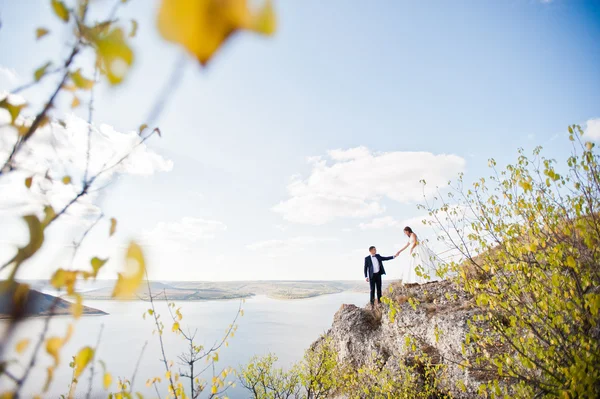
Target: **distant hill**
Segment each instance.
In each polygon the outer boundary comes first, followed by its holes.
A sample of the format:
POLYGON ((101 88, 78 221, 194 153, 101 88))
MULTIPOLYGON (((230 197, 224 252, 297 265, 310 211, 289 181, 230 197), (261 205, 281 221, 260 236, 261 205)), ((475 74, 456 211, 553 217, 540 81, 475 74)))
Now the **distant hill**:
MULTIPOLYGON (((5 281, 0 282, 0 319, 15 317, 26 317, 47 315, 51 313, 58 315, 66 315, 71 313, 71 302, 58 297, 43 293, 34 289, 27 289, 27 285, 16 283, 10 284, 5 281), (22 292, 16 296, 21 296, 21 300, 15 300, 15 294, 18 289, 22 292)), ((85 306, 84 305, 83 314, 103 315, 108 314, 101 310, 85 306)))
MULTIPOLYGON (((364 280, 356 281, 314 281, 306 280, 302 281, 270 280, 262 281, 226 281, 220 282, 198 281, 172 281, 162 282, 154 281, 150 282, 150 289, 153 295, 159 300, 165 299, 165 295, 170 300, 219 300, 247 298, 257 295, 266 295, 271 298, 282 299, 298 299, 307 298, 347 291, 358 292, 368 292, 369 286, 364 280)), ((86 299, 95 300, 111 300, 112 287, 105 286, 97 289, 81 292, 86 299)), ((142 283, 138 293, 130 299, 148 299, 148 284, 142 283)), ((389 282, 385 280, 383 289, 386 289, 389 282)))
MULTIPOLYGON (((363 280, 263 280, 259 281, 150 281, 150 290, 157 300, 165 300, 165 294, 168 300, 202 301, 207 300, 221 300, 247 298, 257 295, 265 295, 272 298, 281 299, 298 299, 307 298, 347 291, 368 293, 369 285, 363 280)), ((115 280, 97 280, 85 282, 78 282, 76 289, 87 300, 111 300, 115 280)), ((38 291, 50 291, 52 288, 47 280, 28 280, 23 282, 29 284, 38 291)), ((145 281, 139 288, 138 292, 130 298, 131 300, 148 299, 148 287, 145 281)), ((384 280, 383 287, 385 291, 392 280, 384 280)))

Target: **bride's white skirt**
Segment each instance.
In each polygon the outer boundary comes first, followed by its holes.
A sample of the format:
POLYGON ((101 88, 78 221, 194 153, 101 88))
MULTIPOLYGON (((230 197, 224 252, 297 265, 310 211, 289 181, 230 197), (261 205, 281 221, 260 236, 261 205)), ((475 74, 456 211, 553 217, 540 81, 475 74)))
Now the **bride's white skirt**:
POLYGON ((441 272, 441 266, 437 256, 426 246, 426 245, 419 243, 414 249, 408 267, 403 268, 401 274, 400 278, 404 284, 417 283, 423 284, 427 282, 441 280, 441 277, 437 274, 441 272))

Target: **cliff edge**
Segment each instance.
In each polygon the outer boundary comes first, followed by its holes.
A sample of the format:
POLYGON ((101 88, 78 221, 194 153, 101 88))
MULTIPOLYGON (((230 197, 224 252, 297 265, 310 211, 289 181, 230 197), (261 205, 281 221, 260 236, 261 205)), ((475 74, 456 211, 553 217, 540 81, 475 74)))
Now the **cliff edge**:
MULTIPOLYGON (((412 366, 421 362, 420 367, 414 367, 410 370, 422 370, 435 367, 440 394, 447 394, 454 398, 469 398, 477 395, 477 389, 480 384, 487 381, 486 375, 479 375, 458 365, 466 358, 463 354, 463 344, 469 329, 468 323, 479 310, 473 306, 470 298, 450 281, 403 285, 397 283, 392 285, 386 301, 391 304, 382 304, 379 309, 373 310, 369 307, 361 308, 354 305, 342 305, 335 315, 332 326, 325 335, 331 338, 334 346, 338 352, 338 360, 357 368, 374 364, 394 370, 399 370, 403 365, 412 366)), ((427 378, 425 372, 420 378, 427 378)))

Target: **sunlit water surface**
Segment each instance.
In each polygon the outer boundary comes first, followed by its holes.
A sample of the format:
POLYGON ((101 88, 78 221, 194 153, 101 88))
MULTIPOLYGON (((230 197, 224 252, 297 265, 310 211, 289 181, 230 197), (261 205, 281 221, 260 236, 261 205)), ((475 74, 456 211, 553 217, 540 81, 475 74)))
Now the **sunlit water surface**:
MULTIPOLYGON (((342 304, 349 303, 363 306, 368 300, 368 294, 345 292, 343 293, 298 300, 277 300, 258 295, 242 303, 245 315, 237 320, 238 328, 236 334, 220 352, 219 367, 231 366, 237 368, 255 355, 263 355, 271 352, 277 355, 283 367, 300 359, 308 346, 330 327, 334 314, 342 304)), ((118 376, 131 379, 143 346, 147 342, 134 383, 134 391, 143 393, 146 398, 157 398, 154 388, 146 387, 146 381, 153 377, 162 377, 161 397, 165 397, 166 387, 164 380, 165 369, 159 360, 161 356, 153 319, 146 317, 145 321, 141 315, 150 307, 148 302, 87 301, 86 305, 106 311, 110 315, 102 316, 84 316, 75 325, 74 333, 62 352, 61 365, 49 390, 43 397, 56 398, 67 392, 72 372, 68 365, 70 358, 81 348, 87 345, 95 346, 101 326, 103 327, 97 358, 103 360, 114 378, 112 390, 116 390, 116 380, 118 376)), ((184 316, 181 325, 184 330, 197 331, 197 343, 209 347, 221 338, 232 321, 241 302, 237 300, 230 301, 178 302, 184 316)), ((177 355, 186 350, 185 343, 180 337, 170 332, 172 324, 165 302, 156 302, 157 310, 165 324, 164 340, 167 358, 177 364, 177 355)), ((46 368, 52 364, 52 359, 43 352, 24 390, 24 398, 39 394, 46 376, 46 368)), ((31 342, 24 358, 29 360, 34 345, 42 330, 45 319, 35 318, 21 324, 16 335, 19 339, 30 338, 31 342)), ((64 336, 71 317, 57 317, 50 322, 50 335, 64 336)), ((91 398, 106 398, 107 394, 99 390, 102 383, 101 368, 97 365, 91 398)), ((79 379, 76 398, 84 398, 89 385, 90 374, 88 369, 79 379)), ((227 396, 234 399, 249 397, 239 385, 227 392, 227 396)), ((11 384, 5 379, 0 379, 0 393, 10 388, 11 384)), ((204 378, 210 381, 211 375, 206 374, 204 378)), ((14 349, 17 339, 9 346, 14 349)), ((1 323, 0 327, 4 330, 7 324, 1 323)))

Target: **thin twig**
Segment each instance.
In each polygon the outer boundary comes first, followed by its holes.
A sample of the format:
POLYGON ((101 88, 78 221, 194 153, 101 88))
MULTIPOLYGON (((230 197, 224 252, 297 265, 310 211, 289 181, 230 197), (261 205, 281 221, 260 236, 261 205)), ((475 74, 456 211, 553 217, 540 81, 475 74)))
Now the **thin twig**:
MULTIPOLYGON (((89 168, 91 155, 91 142, 93 115, 94 94, 96 85, 94 84, 90 91, 90 99, 88 107, 88 121, 87 119, 88 126, 87 145, 86 160, 86 164, 83 181, 85 185, 85 183, 88 179, 89 168)), ((96 66, 94 76, 94 82, 96 83, 98 80, 99 69, 96 66)))
POLYGON ((90 399, 92 390, 94 376, 95 372, 95 360, 97 356, 98 350, 99 345, 100 345, 102 333, 103 332, 104 324, 101 324, 100 329, 97 340, 93 355, 91 361, 90 371, 90 375, 88 389, 86 397, 86 399, 90 399))
POLYGON ((44 342, 49 329, 49 325, 51 320, 54 315, 54 310, 59 301, 59 297, 55 297, 50 308, 50 314, 46 318, 44 325, 43 330, 33 352, 32 356, 29 363, 25 369, 24 375, 18 380, 16 388, 13 395, 13 399, 19 399, 20 391, 26 382, 29 376, 31 371, 35 366, 39 352, 44 342))
POLYGON ((35 80, 22 85, 17 87, 9 92, 11 93, 9 94, 17 94, 22 91, 29 89, 29 88, 34 86, 40 82, 43 78, 53 75, 59 72, 63 71, 64 67, 60 67, 47 72, 38 80, 35 80))
POLYGON ((185 64, 187 60, 187 56, 185 54, 181 54, 177 60, 171 72, 170 76, 157 97, 145 122, 147 125, 152 126, 159 118, 170 96, 174 93, 181 82, 184 72, 185 64))
POLYGON ((130 385, 130 393, 131 393, 133 389, 133 385, 141 362, 142 357, 148 344, 148 341, 146 341, 143 346, 139 356, 134 370, 131 378, 130 385))
POLYGON ((93 223, 93 224, 89 226, 83 234, 79 241, 75 242, 74 243, 74 249, 71 260, 71 265, 72 265, 77 254, 83 242, 92 229, 93 229, 104 216, 102 212, 93 223))
POLYGON ((23 136, 19 137, 4 165, 0 170, 0 175, 11 170, 12 166, 11 164, 15 156, 22 146, 24 144, 31 138, 45 118, 48 112, 52 106, 57 96, 68 78, 70 73, 68 69, 74 60, 79 51, 79 41, 74 46, 68 58, 64 63, 65 73, 48 101, 42 110, 36 117, 27 131, 23 136))
MULTIPOLYGON (((161 329, 155 307, 153 298, 151 294, 151 289, 150 282, 148 278, 148 274, 146 270, 145 273, 147 282, 150 301, 153 312, 153 316, 157 330, 160 346, 162 357, 161 361, 162 361, 165 367, 165 371, 168 372, 169 370, 169 366, 167 361, 162 337, 162 333, 163 329, 161 329)), ((175 393, 175 385, 173 379, 170 374, 168 379, 172 390, 175 393)))

